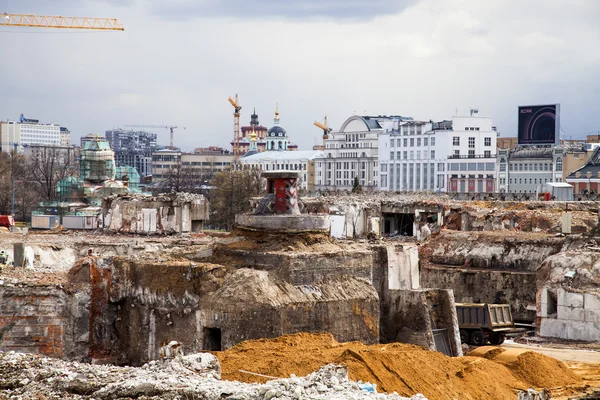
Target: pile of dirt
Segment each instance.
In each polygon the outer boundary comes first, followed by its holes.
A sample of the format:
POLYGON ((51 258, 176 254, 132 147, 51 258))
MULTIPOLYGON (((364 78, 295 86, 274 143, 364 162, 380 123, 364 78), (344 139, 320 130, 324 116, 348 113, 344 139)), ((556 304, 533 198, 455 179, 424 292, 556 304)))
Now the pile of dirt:
POLYGON ((483 399, 498 400, 516 397, 516 390, 530 388, 531 383, 519 379, 508 371, 506 367, 498 363, 477 357, 450 358, 438 352, 429 351, 416 346, 401 343, 368 345, 357 342, 338 343, 330 333, 315 334, 301 333, 268 340, 264 339, 243 342, 226 351, 215 353, 221 363, 223 379, 247 382, 264 382, 270 379, 243 372, 248 371, 273 377, 288 377, 292 374, 299 376, 305 375, 329 363, 341 364, 348 367, 350 379, 366 381, 377 384, 378 390, 391 393, 395 391, 402 396, 410 396, 420 392, 431 400, 442 399, 483 399))
POLYGON ((232 233, 232 237, 240 237, 244 239, 235 241, 225 246, 230 249, 268 251, 292 251, 296 252, 317 251, 321 252, 334 251, 338 251, 344 249, 327 233, 319 233, 321 232, 308 233, 288 234, 284 235, 275 233, 259 232, 238 229, 232 233))
POLYGON ((581 378, 577 376, 562 362, 553 358, 531 351, 519 355, 517 359, 509 368, 514 374, 529 382, 536 387, 542 387, 551 388, 555 386, 563 386, 580 382, 581 378))
POLYGON ((568 368, 563 362, 548 356, 525 349, 506 349, 490 346, 480 347, 467 355, 472 356, 477 356, 485 358, 504 365, 510 370, 515 377, 536 387, 543 388, 551 388, 561 386, 576 384, 581 382, 581 378, 568 368))

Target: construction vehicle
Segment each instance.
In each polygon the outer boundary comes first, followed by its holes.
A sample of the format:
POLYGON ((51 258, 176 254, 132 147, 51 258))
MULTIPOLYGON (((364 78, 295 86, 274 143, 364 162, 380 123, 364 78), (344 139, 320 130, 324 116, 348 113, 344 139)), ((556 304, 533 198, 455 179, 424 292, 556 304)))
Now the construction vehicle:
POLYGON ((485 345, 488 342, 493 345, 498 345, 502 344, 507 336, 516 336, 525 332, 525 328, 516 328, 512 316, 511 310, 509 304, 469 303, 456 303, 456 309, 460 333, 461 342, 477 346, 485 345))
POLYGON ((11 230, 14 228, 15 224, 14 219, 12 215, 0 215, 0 227, 5 227, 11 230))
POLYGON ((124 27, 118 22, 116 18, 95 18, 75 17, 53 16, 26 14, 10 14, 5 12, 0 19, 0 26, 25 27, 53 28, 68 29, 81 29, 107 31, 124 31, 124 27))
POLYGON ((316 121, 315 120, 314 125, 318 127, 323 130, 323 139, 328 139, 328 135, 332 130, 328 125, 327 116, 324 117, 324 121, 323 123, 316 121))
POLYGON ((234 108, 234 145, 233 152, 235 157, 239 157, 239 142, 241 138, 240 129, 240 112, 242 108, 239 104, 238 95, 237 93, 234 100, 231 96, 227 99, 234 108))
POLYGON ((136 128, 157 129, 168 129, 170 132, 170 148, 174 150, 174 129, 178 129, 179 128, 184 130, 187 128, 185 127, 181 127, 170 125, 125 125, 125 127, 136 128))

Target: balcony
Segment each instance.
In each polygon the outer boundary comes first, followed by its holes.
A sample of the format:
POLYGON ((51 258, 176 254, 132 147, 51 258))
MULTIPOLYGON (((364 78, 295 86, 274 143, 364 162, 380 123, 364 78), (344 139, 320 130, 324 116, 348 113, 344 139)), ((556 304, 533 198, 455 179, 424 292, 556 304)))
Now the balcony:
POLYGON ((449 154, 448 159, 479 159, 496 158, 496 156, 495 154, 491 154, 489 157, 484 155, 478 154, 480 155, 450 155, 449 154))

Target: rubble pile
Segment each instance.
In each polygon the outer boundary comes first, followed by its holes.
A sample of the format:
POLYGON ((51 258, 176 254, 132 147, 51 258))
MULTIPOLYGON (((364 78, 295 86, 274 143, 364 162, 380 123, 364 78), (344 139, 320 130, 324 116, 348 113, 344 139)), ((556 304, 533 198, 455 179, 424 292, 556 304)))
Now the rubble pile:
POLYGON ((328 365, 307 376, 273 380, 263 384, 252 384, 220 380, 216 358, 208 353, 177 357, 164 361, 152 361, 139 368, 84 364, 40 357, 35 355, 10 352, 0 354, 0 398, 38 399, 43 398, 84 399, 126 399, 131 398, 158 399, 200 399, 207 400, 229 398, 244 400, 262 399, 267 400, 285 399, 289 400, 306 398, 317 399, 335 399, 428 400, 420 394, 408 398, 393 394, 383 394, 361 389, 357 383, 349 380, 346 368, 339 365, 328 365))
POLYGON ((161 193, 154 196, 149 194, 135 193, 114 194, 104 198, 104 201, 109 204, 116 199, 121 199, 131 201, 158 202, 191 202, 195 200, 203 200, 205 199, 204 195, 191 193, 170 191, 169 193, 161 193))

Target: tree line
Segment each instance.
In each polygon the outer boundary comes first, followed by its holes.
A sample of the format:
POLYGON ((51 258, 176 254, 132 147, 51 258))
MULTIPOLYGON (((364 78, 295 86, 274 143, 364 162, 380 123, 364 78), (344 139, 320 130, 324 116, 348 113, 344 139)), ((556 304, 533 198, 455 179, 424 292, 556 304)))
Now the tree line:
POLYGON ((72 151, 51 147, 41 147, 33 152, 28 156, 13 151, 9 153, 5 152, 0 152, 0 184, 2 188, 0 192, 0 214, 11 214, 14 200, 14 211, 16 220, 25 221, 29 220, 32 210, 38 207, 40 202, 52 202, 58 200, 57 184, 61 179, 78 176, 78 164, 73 155, 72 151))

